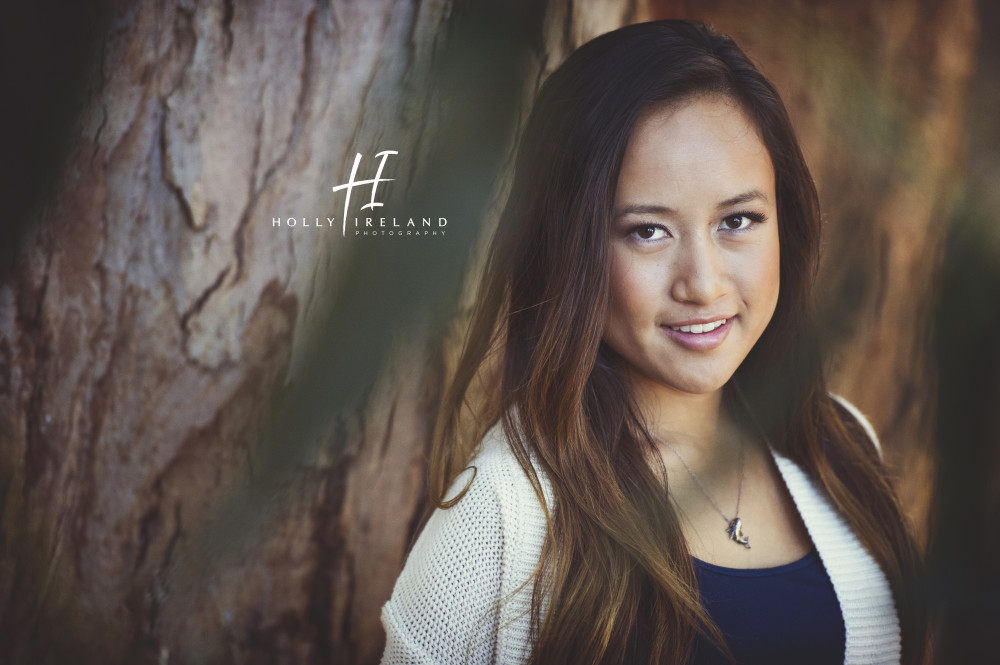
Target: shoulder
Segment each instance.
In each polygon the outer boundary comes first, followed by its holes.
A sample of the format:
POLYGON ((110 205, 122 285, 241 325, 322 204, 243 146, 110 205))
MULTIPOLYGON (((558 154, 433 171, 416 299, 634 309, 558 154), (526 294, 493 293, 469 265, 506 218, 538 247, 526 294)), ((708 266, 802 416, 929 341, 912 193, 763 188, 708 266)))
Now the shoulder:
POLYGON ((487 433, 469 467, 455 479, 445 498, 453 498, 464 490, 462 498, 450 508, 435 510, 415 543, 381 616, 388 637, 383 663, 410 662, 444 663, 457 662, 492 662, 504 638, 501 627, 515 603, 508 602, 512 593, 524 587, 535 567, 545 535, 545 515, 533 489, 498 426, 487 433))
POLYGON ((882 454, 881 445, 875 430, 870 422, 862 412, 852 403, 845 398, 832 392, 828 394, 833 400, 835 404, 839 405, 846 413, 858 423, 869 437, 880 457, 882 454))
MULTIPOLYGON (((459 474, 445 496, 446 500, 454 498, 464 491, 464 496, 448 511, 437 512, 449 512, 465 504, 465 509, 458 511, 476 513, 487 506, 497 509, 504 527, 522 521, 524 515, 521 510, 538 508, 541 513, 541 507, 531 482, 511 448, 502 427, 499 423, 487 432, 465 470, 459 474)), ((550 484, 536 464, 534 467, 544 494, 550 504, 550 484)))

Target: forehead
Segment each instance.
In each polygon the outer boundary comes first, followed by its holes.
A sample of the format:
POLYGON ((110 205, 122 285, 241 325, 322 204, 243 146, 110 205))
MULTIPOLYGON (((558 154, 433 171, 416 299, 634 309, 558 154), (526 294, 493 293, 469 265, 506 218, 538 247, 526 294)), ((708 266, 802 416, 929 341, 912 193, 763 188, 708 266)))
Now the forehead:
POLYGON ((651 108, 640 116, 627 147, 618 181, 616 203, 643 203, 671 205, 684 202, 695 203, 702 197, 713 204, 745 191, 756 189, 766 192, 773 203, 774 173, 769 154, 755 126, 733 100, 719 96, 699 96, 671 106, 651 108))

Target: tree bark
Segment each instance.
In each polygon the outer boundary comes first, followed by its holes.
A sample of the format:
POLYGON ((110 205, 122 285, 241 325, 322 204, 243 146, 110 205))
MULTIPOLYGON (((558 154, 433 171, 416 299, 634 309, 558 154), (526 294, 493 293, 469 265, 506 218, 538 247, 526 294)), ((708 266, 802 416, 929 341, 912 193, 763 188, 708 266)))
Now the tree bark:
MULTIPOLYGON (((304 487, 268 519, 257 542, 235 554, 200 594, 181 594, 177 568, 201 519, 253 475, 265 413, 294 375, 295 354, 335 277, 344 244, 300 225, 333 209, 331 189, 357 151, 374 155, 379 134, 398 122, 426 123, 427 94, 407 87, 426 79, 448 7, 444 4, 275 2, 121 3, 110 11, 99 60, 87 74, 87 103, 48 203, 23 244, 14 273, 0 291, 3 370, 0 401, 4 456, 3 493, 4 530, 0 590, 5 662, 370 662, 379 648, 378 601, 388 594, 420 504, 423 448, 440 381, 434 362, 418 347, 358 412, 332 423, 324 455, 296 477, 304 487), (272 227, 272 218, 298 218, 298 228, 272 227)), ((416 130, 398 150, 415 153, 416 130)))
MULTIPOLYGON (((363 380, 356 405, 330 414, 322 435, 289 453, 281 490, 250 519, 225 507, 259 476, 283 441, 270 415, 301 395, 295 383, 317 361, 310 342, 324 313, 324 296, 348 275, 349 246, 336 229, 302 227, 344 205, 330 187, 346 181, 355 154, 397 148, 413 172, 447 133, 430 80, 438 68, 452 3, 260 1, 123 3, 108 11, 108 31, 87 81, 84 110, 46 205, 21 245, 18 262, 0 290, 0 516, 0 653, 8 663, 111 662, 374 663, 382 648, 379 608, 388 597, 423 509, 424 458, 441 390, 457 348, 457 333, 442 341, 429 326, 404 333, 375 384, 363 380), (227 520, 254 538, 231 538, 227 520)), ((906 504, 919 519, 925 511, 931 381, 926 354, 943 227, 958 166, 965 84, 972 69, 974 3, 927 1, 918 15, 907 2, 869 3, 595 2, 557 0, 510 15, 538 30, 532 11, 542 13, 541 40, 518 93, 524 101, 574 47, 626 22, 671 16, 705 19, 735 36, 776 82, 793 114, 829 218, 821 289, 836 387, 874 419, 892 464, 904 471, 906 504)), ((477 264, 473 260, 456 329, 467 314, 477 264)))

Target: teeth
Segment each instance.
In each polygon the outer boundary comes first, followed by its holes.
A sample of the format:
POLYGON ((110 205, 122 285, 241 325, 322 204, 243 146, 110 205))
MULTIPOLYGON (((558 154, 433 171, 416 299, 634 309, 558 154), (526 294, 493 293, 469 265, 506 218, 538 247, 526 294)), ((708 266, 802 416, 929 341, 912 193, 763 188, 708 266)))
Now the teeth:
POLYGON ((725 324, 728 319, 721 319, 710 323, 686 325, 680 326, 669 326, 672 330, 688 333, 693 333, 698 334, 710 332, 725 324))

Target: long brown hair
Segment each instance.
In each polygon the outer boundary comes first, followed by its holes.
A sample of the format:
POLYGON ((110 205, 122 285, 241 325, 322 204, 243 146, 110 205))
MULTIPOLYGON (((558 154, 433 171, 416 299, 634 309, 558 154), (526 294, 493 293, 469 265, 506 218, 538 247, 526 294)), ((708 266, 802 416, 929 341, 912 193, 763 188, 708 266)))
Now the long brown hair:
POLYGON ((628 26, 598 37, 579 48, 544 82, 520 139, 511 192, 492 241, 466 345, 442 405, 431 456, 429 487, 433 505, 446 508, 462 498, 443 501, 450 483, 470 459, 472 443, 500 419, 512 451, 543 501, 537 468, 550 480, 555 502, 546 509, 549 525, 532 597, 533 663, 677 663, 688 658, 696 631, 721 640, 700 605, 691 556, 663 486, 663 476, 649 465, 655 446, 602 337, 608 304, 611 213, 621 160, 641 112, 706 93, 735 99, 759 131, 775 169, 781 261, 777 310, 761 338, 725 388, 724 405, 736 418, 753 419, 776 451, 794 461, 823 488, 889 578, 900 611, 905 662, 917 662, 923 641, 923 622, 903 594, 917 563, 916 551, 884 469, 864 431, 829 398, 810 324, 810 297, 819 251, 820 217, 816 190, 778 93, 731 39, 705 26, 681 21, 661 21, 628 26))

